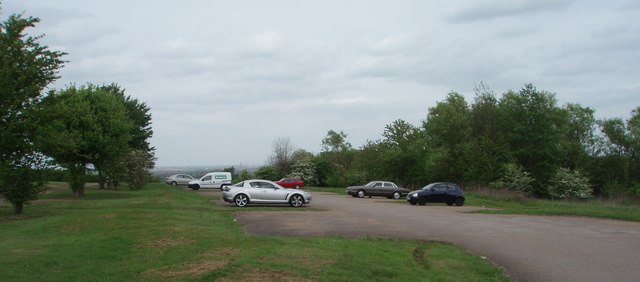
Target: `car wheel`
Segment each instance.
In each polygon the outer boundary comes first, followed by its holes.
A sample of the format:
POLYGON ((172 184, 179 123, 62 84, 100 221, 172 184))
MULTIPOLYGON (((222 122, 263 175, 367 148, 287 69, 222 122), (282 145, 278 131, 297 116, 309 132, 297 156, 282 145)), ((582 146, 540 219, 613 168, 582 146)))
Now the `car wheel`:
POLYGON ((462 198, 457 198, 455 202, 456 206, 463 206, 464 204, 464 199, 462 198))
POLYGON ((177 186, 177 182, 173 181, 172 183, 171 181, 171 186, 175 186, 173 187, 177 186))
POLYGON ((410 201, 408 202, 412 205, 416 205, 418 203, 410 201))
POLYGON ((357 196, 360 198, 364 198, 366 194, 364 190, 360 190, 357 192, 357 196))
POLYGON ((299 189, 300 187, 301 186, 297 185, 296 184, 295 189, 299 189))
POLYGON ((289 202, 292 207, 301 207, 304 203, 304 199, 301 195, 297 194, 293 194, 295 195, 292 195, 289 202))
POLYGON ((453 202, 448 202, 446 203, 448 206, 452 206, 453 204, 453 202))
POLYGON ((228 185, 224 184, 221 184, 220 189, 222 191, 224 191, 224 188, 228 185))
POLYGON ((394 192, 392 198, 398 200, 396 199, 400 199, 401 195, 399 192, 394 192))
POLYGON ((248 197, 244 194, 238 194, 234 199, 234 203, 239 207, 245 207, 249 202, 249 201, 248 197))
POLYGON ((194 185, 192 189, 195 190, 199 190, 200 188, 200 186, 199 185, 195 185, 195 187, 194 185))
POLYGON ((427 198, 425 197, 420 197, 418 200, 418 204, 422 206, 426 205, 427 201, 427 198))

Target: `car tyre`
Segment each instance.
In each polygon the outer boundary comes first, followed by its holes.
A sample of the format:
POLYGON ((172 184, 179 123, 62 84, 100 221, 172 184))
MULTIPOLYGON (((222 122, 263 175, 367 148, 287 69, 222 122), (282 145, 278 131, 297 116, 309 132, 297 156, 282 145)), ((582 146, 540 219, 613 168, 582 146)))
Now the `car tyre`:
POLYGON ((293 194, 295 195, 292 195, 289 202, 292 207, 300 207, 304 204, 304 200, 303 196, 302 196, 298 194, 293 194))
POLYGON ((177 182, 176 181, 172 181, 174 182, 171 182, 171 186, 175 186, 173 187, 177 186, 177 182))
POLYGON ((239 194, 234 198, 234 202, 236 206, 241 207, 245 207, 249 202, 249 198, 244 194, 239 194))
POLYGON ((415 202, 409 202, 410 204, 415 206, 417 203, 415 202))
POLYGON ((427 204, 427 198, 425 197, 420 197, 418 200, 418 205, 419 205, 423 206, 427 204))
POLYGON ((453 202, 448 202, 446 203, 448 206, 452 206, 453 204, 453 202))
POLYGON ((300 187, 301 186, 297 185, 296 184, 295 189, 299 189, 300 187))
POLYGON ((357 196, 360 198, 364 198, 366 196, 366 192, 364 190, 360 190, 357 192, 357 196))
POLYGON ((401 194, 400 193, 396 191, 397 192, 394 192, 392 196, 394 200, 395 198, 396 200, 401 198, 401 194))
POLYGON ((192 189, 195 190, 199 190, 200 188, 200 186, 196 184, 195 187, 194 185, 192 189))
POLYGON ((457 198, 455 202, 455 205, 458 206, 463 206, 464 204, 464 199, 462 198, 457 198))

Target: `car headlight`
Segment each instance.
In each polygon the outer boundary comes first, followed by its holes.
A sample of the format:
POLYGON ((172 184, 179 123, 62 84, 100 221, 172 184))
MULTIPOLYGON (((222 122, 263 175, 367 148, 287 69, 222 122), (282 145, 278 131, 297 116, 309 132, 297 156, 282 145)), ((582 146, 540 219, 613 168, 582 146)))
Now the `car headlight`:
POLYGON ((416 193, 409 195, 412 197, 416 197, 419 195, 416 193))

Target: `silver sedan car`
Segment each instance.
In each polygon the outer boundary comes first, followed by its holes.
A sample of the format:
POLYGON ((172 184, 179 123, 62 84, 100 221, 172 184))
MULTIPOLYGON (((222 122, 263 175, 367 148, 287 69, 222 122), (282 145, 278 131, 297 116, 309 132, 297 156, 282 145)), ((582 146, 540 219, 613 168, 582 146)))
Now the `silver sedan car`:
POLYGON ((225 186, 223 190, 223 198, 225 202, 234 203, 236 206, 243 207, 249 204, 285 204, 287 203, 293 207, 300 207, 311 202, 312 196, 307 192, 296 189, 287 189, 269 180, 253 179, 251 180, 246 180, 230 186, 225 186))
POLYGON ((189 182, 194 180, 196 179, 191 176, 186 174, 175 174, 165 178, 165 183, 173 186, 182 185, 188 185, 189 182))

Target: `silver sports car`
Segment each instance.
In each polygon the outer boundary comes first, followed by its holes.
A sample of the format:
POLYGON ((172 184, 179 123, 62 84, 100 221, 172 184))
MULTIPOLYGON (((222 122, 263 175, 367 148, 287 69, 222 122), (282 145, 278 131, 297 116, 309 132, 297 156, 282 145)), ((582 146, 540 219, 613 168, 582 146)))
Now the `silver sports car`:
POLYGON ((312 196, 307 192, 296 189, 286 189, 271 181, 267 180, 254 179, 252 180, 246 180, 230 186, 225 186, 223 190, 223 198, 225 202, 234 203, 236 206, 243 207, 250 203, 253 204, 263 203, 268 204, 278 204, 287 203, 294 207, 300 207, 311 202, 312 196))

